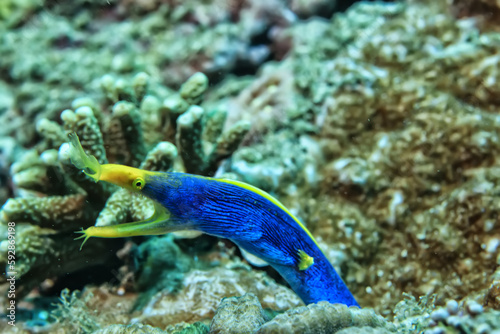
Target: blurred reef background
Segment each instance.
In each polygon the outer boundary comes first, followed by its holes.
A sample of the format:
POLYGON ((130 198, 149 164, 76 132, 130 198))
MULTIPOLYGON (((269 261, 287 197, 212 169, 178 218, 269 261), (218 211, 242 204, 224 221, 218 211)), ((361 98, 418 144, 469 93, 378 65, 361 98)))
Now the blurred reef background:
MULTIPOLYGON (((359 2, 336 0, 0 0, 0 254, 0 266, 7 268, 7 223, 16 222, 16 327, 9 326, 5 314, 0 317, 0 332, 6 333, 500 333, 500 3, 495 0, 430 0, 391 2, 359 2), (125 239, 90 239, 81 252, 72 232, 82 227, 111 225, 143 219, 153 212, 152 202, 88 178, 70 164, 65 146, 69 132, 77 132, 85 149, 103 163, 117 163, 159 171, 177 170, 208 176, 232 178, 253 184, 276 197, 307 226, 364 309, 321 303, 305 306, 273 269, 253 267, 230 241, 190 233, 125 239)), ((7 269, 0 279, 0 313, 6 312, 7 269)))

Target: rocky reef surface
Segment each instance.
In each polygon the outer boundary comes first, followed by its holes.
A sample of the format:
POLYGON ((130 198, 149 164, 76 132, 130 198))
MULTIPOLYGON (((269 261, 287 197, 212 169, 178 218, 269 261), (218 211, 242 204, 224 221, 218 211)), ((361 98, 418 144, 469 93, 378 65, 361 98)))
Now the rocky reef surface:
MULTIPOLYGON (((16 327, 9 326, 7 316, 0 320, 0 331, 16 333, 410 333, 499 333, 500 327, 500 35, 497 20, 500 6, 494 1, 447 1, 359 2, 343 12, 334 13, 334 1, 262 0, 165 1, 155 0, 49 2, 41 0, 5 1, 0 2, 0 123, 0 265, 8 272, 9 223, 15 223, 16 257, 16 327), (187 233, 167 236, 124 239, 91 239, 80 252, 72 232, 82 227, 111 225, 148 218, 153 210, 152 202, 108 185, 91 181, 69 162, 66 141, 68 132, 77 132, 85 150, 103 163, 118 163, 156 171, 181 171, 207 176, 231 178, 250 183, 272 194, 306 225, 364 309, 319 303, 305 306, 274 270, 250 266, 230 241, 187 233)), ((0 305, 7 305, 10 285, 4 272, 0 282, 0 305)))

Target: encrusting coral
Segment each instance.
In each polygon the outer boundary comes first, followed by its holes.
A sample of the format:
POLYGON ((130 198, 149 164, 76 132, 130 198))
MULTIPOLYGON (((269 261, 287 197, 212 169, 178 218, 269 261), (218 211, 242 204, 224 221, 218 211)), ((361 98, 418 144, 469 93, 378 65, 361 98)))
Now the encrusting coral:
POLYGON ((210 334, 253 333, 265 323, 269 319, 256 296, 252 294, 246 294, 240 297, 223 298, 212 320, 210 327, 210 334))
POLYGON ((253 293, 261 302, 263 307, 278 311, 283 311, 302 304, 301 300, 290 289, 278 284, 265 273, 252 270, 249 266, 237 261, 229 261, 225 265, 203 270, 192 270, 185 274, 180 290, 173 294, 168 290, 162 291, 154 296, 140 313, 132 321, 150 325, 161 328, 169 324, 182 321, 191 323, 196 321, 213 318, 222 298, 235 296, 239 296, 244 293, 253 293))
POLYGON ((97 334, 129 334, 127 333, 134 334, 163 334, 170 333, 160 329, 152 327, 148 325, 136 324, 131 325, 111 325, 101 329, 91 332, 97 334))
MULTIPOLYGON (((297 208, 298 216, 326 245, 326 252, 333 254, 348 285, 364 306, 372 306, 388 314, 403 292, 411 292, 418 296, 437 293, 440 299, 463 297, 473 292, 484 294, 491 284, 498 261, 498 198, 500 138, 497 95, 500 73, 496 65, 500 48, 497 32, 480 31, 473 20, 454 18, 442 3, 424 4, 412 2, 388 4, 356 4, 344 14, 335 15, 331 21, 313 20, 299 23, 281 32, 275 39, 295 42, 288 57, 276 66, 268 65, 263 76, 271 77, 286 70, 292 73, 291 98, 296 106, 292 127, 283 127, 282 132, 311 136, 320 148, 320 156, 326 164, 310 169, 318 176, 316 186, 305 183, 294 193, 302 194, 295 201, 293 189, 282 179, 272 187, 286 206, 297 208), (315 127, 298 127, 301 121, 315 127)), ((242 149, 223 167, 225 171, 247 180, 252 173, 248 163, 259 155, 247 153, 275 134, 260 139, 257 145, 242 149)), ((273 175, 273 165, 258 165, 260 180, 273 175)))
POLYGON ((345 328, 368 327, 379 327, 391 331, 395 331, 395 326, 388 322, 372 310, 365 309, 365 310, 354 307, 349 307, 339 304, 330 304, 326 302, 320 302, 316 304, 311 304, 307 306, 295 308, 277 316, 272 320, 264 324, 256 333, 271 333, 275 334, 286 333, 302 333, 306 334, 321 333, 335 333, 345 328))
MULTIPOLYGON (((189 260, 187 255, 180 252, 171 239, 171 235, 147 241, 148 246, 134 256, 134 262, 139 264, 137 290, 147 291, 141 295, 133 291, 117 294, 116 289, 106 284, 99 287, 88 287, 81 293, 64 291, 61 295, 61 304, 53 311, 53 315, 58 319, 57 326, 51 330, 59 329, 68 331, 82 323, 87 327, 91 326, 95 329, 107 330, 123 328, 128 324, 141 324, 163 329, 170 333, 175 333, 191 324, 196 327, 189 330, 202 330, 201 334, 208 332, 211 318, 219 311, 219 322, 230 321, 235 307, 240 310, 257 308, 262 317, 254 327, 257 329, 274 314, 303 304, 293 291, 277 283, 265 273, 255 271, 235 257, 227 259, 227 253, 219 253, 222 257, 214 261, 214 253, 199 258, 194 265, 184 263, 189 260), (166 250, 164 254, 152 253, 152 247, 159 243, 163 244, 158 250, 166 250), (246 298, 229 298, 239 296, 248 291, 246 298), (172 255, 177 255, 181 263, 177 263, 172 255), (108 327, 114 324, 123 325, 116 327, 108 327), (220 301, 227 297, 226 303, 220 301), (171 248, 177 248, 173 253, 171 248), (262 309, 261 302, 266 311, 262 309)), ((240 314, 247 318, 247 312, 240 314)))
POLYGON ((432 312, 430 316, 431 319, 429 327, 424 333, 428 334, 455 333, 463 332, 476 333, 497 333, 500 329, 500 311, 496 310, 491 310, 488 312, 484 312, 482 305, 474 301, 467 301, 464 305, 460 305, 454 300, 449 300, 445 307, 441 307, 432 312))

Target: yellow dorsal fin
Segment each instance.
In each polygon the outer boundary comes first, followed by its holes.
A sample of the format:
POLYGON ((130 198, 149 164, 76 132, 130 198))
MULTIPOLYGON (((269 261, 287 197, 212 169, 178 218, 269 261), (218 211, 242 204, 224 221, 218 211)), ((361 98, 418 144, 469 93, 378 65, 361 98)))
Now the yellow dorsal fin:
POLYGON ((305 270, 307 269, 314 264, 314 258, 310 256, 305 252, 303 250, 299 250, 298 253, 300 260, 299 265, 298 263, 299 270, 305 270))

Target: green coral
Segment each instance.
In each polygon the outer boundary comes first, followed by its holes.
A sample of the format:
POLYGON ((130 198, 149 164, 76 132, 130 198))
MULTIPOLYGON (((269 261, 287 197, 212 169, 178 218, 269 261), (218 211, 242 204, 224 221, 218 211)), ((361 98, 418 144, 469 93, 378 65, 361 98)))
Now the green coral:
POLYGON ((409 294, 405 293, 403 295, 405 299, 400 302, 395 306, 394 313, 394 320, 397 324, 400 331, 406 333, 420 332, 429 325, 431 312, 435 309, 436 295, 426 296, 421 296, 417 302, 415 297, 409 294))
POLYGON ((171 325, 167 327, 165 331, 169 334, 208 334, 209 332, 209 327, 205 324, 201 322, 196 322, 192 324, 182 323, 180 323, 175 325, 171 325))
MULTIPOLYGON (((25 286, 22 290, 24 294, 46 277, 43 273, 55 275, 88 266, 83 260, 95 252, 100 252, 103 240, 97 241, 96 247, 84 248, 84 252, 75 252, 78 242, 59 242, 68 233, 94 222, 99 226, 103 226, 146 219, 152 214, 152 201, 101 182, 97 184, 78 170, 70 161, 66 144, 61 144, 67 133, 77 133, 86 152, 94 156, 100 164, 104 164, 110 161, 156 171, 181 170, 203 173, 214 173, 221 160, 230 156, 237 148, 247 128, 223 131, 221 125, 226 118, 218 118, 219 125, 212 121, 200 122, 200 131, 190 128, 183 128, 177 120, 184 116, 183 111, 173 112, 157 102, 168 89, 149 90, 148 76, 140 72, 131 83, 127 83, 107 77, 101 80, 106 83, 107 100, 101 104, 89 98, 81 98, 71 103, 75 110, 67 109, 61 113, 62 126, 42 117, 37 126, 43 140, 14 164, 11 169, 12 177, 20 196, 8 200, 2 208, 0 219, 3 226, 9 221, 15 221, 19 227, 19 255, 26 260, 20 266, 20 277, 29 274, 31 278, 22 281, 25 286), (221 130, 209 142, 204 139, 204 129, 217 127, 221 130), (153 118, 163 115, 163 124, 153 129, 147 129, 153 118), (188 160, 182 159, 197 155, 203 163, 194 169, 188 160), (61 261, 62 265, 44 270, 53 261, 61 261), (208 153, 195 151, 195 147, 206 148, 208 153), (177 147, 170 142, 174 140, 178 131, 177 147), (58 153, 54 145, 62 145, 58 153), (125 97, 130 100, 112 100, 125 97), (31 234, 23 233, 25 227, 31 234), (153 95, 155 91, 164 92, 153 95), (145 133, 153 135, 146 138, 145 133)), ((188 99, 199 101, 206 87, 185 89, 182 95, 188 99)), ((199 106, 190 106, 199 111, 199 117, 211 114, 199 106)), ((185 104, 190 105, 177 93, 170 92, 170 96, 174 96, 185 104)), ((195 79, 199 81, 208 80, 205 75, 198 73, 195 79)), ((0 247, 6 246, 6 234, 0 241, 0 247)), ((0 256, 0 263, 6 265, 6 259, 0 256)), ((95 262, 107 261, 107 255, 95 262)))
POLYGON ((272 320, 264 324, 256 333, 271 333, 275 334, 282 333, 302 333, 306 334, 321 333, 335 333, 346 328, 354 329, 357 327, 365 327, 380 328, 390 332, 395 332, 395 327, 392 323, 388 322, 382 317, 378 315, 371 309, 360 309, 356 307, 349 307, 339 304, 330 304, 326 302, 319 302, 319 303, 293 309, 289 310, 282 314, 278 315, 272 320))
POLYGON ((137 302, 136 307, 141 308, 149 302, 153 295, 161 291, 166 291, 177 292, 181 287, 185 273, 186 273, 194 266, 191 258, 180 250, 178 246, 174 243, 172 235, 168 235, 150 239, 138 246, 134 253, 134 260, 137 265, 135 269, 137 273, 136 278, 135 286, 138 291, 144 292, 137 302))
POLYGON ((61 292, 60 301, 52 313, 52 315, 58 324, 70 330, 74 333, 81 334, 92 333, 100 328, 97 315, 90 310, 86 304, 92 297, 92 294, 87 294, 84 299, 81 300, 79 291, 74 291, 70 293, 69 289, 65 289, 61 292))
POLYGON ((170 333, 154 327, 147 325, 138 324, 128 325, 122 325, 116 324, 118 325, 113 325, 107 326, 101 329, 94 331, 93 334, 129 334, 127 333, 134 334, 163 334, 170 333))
POLYGON ((217 334, 244 333, 252 333, 259 329, 265 322, 269 320, 260 303, 256 296, 250 293, 239 297, 224 298, 218 308, 212 320, 210 327, 210 333, 217 334))
POLYGON ((13 27, 29 19, 30 15, 32 14, 42 7, 44 0, 4 0, 0 5, 0 28, 4 25, 7 27, 13 27))

